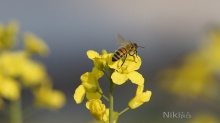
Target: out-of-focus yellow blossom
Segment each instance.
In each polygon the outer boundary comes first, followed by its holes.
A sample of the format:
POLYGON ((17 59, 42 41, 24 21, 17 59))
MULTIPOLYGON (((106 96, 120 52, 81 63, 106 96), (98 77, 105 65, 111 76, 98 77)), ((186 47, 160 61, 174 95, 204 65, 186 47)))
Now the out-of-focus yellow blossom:
POLYGON ((144 79, 141 74, 135 71, 139 69, 141 65, 141 58, 138 56, 134 55, 135 59, 135 62, 133 56, 130 56, 128 55, 123 65, 122 66, 123 61, 121 60, 115 61, 117 62, 112 62, 112 56, 115 54, 109 54, 108 61, 109 67, 116 70, 117 71, 114 71, 111 77, 112 81, 116 84, 120 85, 124 83, 129 79, 130 79, 132 83, 139 85, 143 85, 144 81, 144 79))
POLYGON ((41 81, 42 83, 42 80, 46 78, 46 74, 45 70, 46 71, 44 67, 41 63, 35 61, 29 60, 27 60, 27 61, 23 63, 23 67, 21 69, 21 79, 25 86, 30 87, 28 86, 33 86, 39 84, 41 81))
POLYGON ((171 67, 166 69, 159 73, 159 78, 162 83, 161 84, 163 88, 172 93, 179 96, 190 99, 200 98, 207 99, 212 99, 216 97, 219 92, 219 88, 218 88, 220 85, 218 81, 216 76, 219 74, 220 66, 220 31, 215 31, 215 30, 209 33, 208 41, 208 44, 205 45, 190 53, 186 55, 182 61, 182 65, 175 67, 171 67))
POLYGON ((106 109, 104 104, 103 104, 101 100, 97 99, 92 99, 88 101, 87 101, 86 105, 87 109, 89 109, 91 114, 92 114, 93 117, 97 120, 102 120, 103 119, 103 115, 104 115, 106 109))
POLYGON ((23 66, 23 63, 27 61, 27 55, 26 53, 22 51, 13 52, 9 52, 5 51, 7 52, 2 52, 0 56, 0 69, 1 67, 0 71, 3 72, 1 73, 8 76, 17 77, 21 75, 21 71, 23 66))
POLYGON ((46 71, 44 67, 41 63, 34 61, 28 58, 27 54, 23 51, 19 51, 15 52, 3 52, 0 56, 0 70, 4 75, 18 78, 21 77, 21 79, 25 86, 32 86, 38 84, 43 79, 46 77, 46 71))
POLYGON ((0 50, 4 48, 3 35, 4 37, 4 26, 0 21, 0 50))
POLYGON ((219 56, 220 50, 220 30, 214 30, 209 33, 208 42, 206 45, 201 48, 200 49, 200 53, 203 58, 206 58, 204 59, 208 62, 209 68, 210 66, 213 70, 218 71, 220 70, 220 54, 219 56))
POLYGON ((176 82, 171 85, 173 87, 169 89, 171 89, 175 92, 174 93, 178 94, 182 96, 186 96, 194 98, 200 95, 204 92, 205 92, 206 88, 208 85, 213 83, 214 82, 213 78, 214 79, 209 67, 208 67, 206 62, 202 60, 196 60, 195 58, 195 61, 192 61, 185 64, 180 70, 176 71, 175 81, 176 82))
POLYGON ((220 119, 216 116, 212 114, 208 113, 202 113, 204 114, 201 113, 199 114, 198 114, 194 116, 193 117, 193 118, 189 120, 190 121, 186 123, 219 123, 220 121, 220 119))
POLYGON ((98 80, 103 74, 103 73, 96 69, 98 68, 94 67, 92 71, 93 72, 87 72, 83 74, 80 78, 82 82, 82 84, 76 89, 74 94, 73 97, 77 104, 81 103, 83 100, 86 93, 87 100, 88 99, 100 99, 101 97, 101 95, 96 91, 102 92, 102 91, 99 85, 98 80))
MULTIPOLYGON (((103 117, 103 121, 105 121, 105 123, 109 123, 109 108, 107 108, 103 117)), ((114 117, 113 123, 116 123, 118 119, 117 115, 118 117, 118 112, 115 112, 113 113, 114 117)))
POLYGON ((152 92, 147 90, 148 91, 144 92, 143 93, 144 85, 140 86, 139 84, 136 91, 136 96, 134 98, 129 101, 128 105, 130 109, 134 109, 138 107, 144 103, 149 101, 152 94, 152 92))
POLYGON ((24 40, 25 48, 27 51, 27 52, 31 53, 35 53, 43 56, 48 54, 49 53, 49 49, 45 42, 43 40, 31 33, 25 33, 24 36, 24 40))
POLYGON ((44 84, 40 87, 34 90, 35 102, 36 106, 41 107, 46 107, 52 109, 58 109, 64 106, 64 105, 66 101, 64 93, 58 90, 53 90, 51 84, 49 83, 45 83, 47 84, 44 84))
POLYGON ((19 27, 17 21, 13 20, 14 21, 10 21, 6 27, 0 23, 0 49, 4 49, 13 48, 15 46, 15 42, 19 27))
POLYGON ((6 99, 11 100, 18 100, 16 99, 20 98, 20 87, 18 83, 18 81, 17 83, 14 79, 8 78, 2 78, 1 76, 0 85, 0 96, 6 99))
POLYGON ((102 55, 98 55, 100 54, 95 51, 91 50, 89 50, 88 52, 87 50, 87 55, 89 59, 93 60, 95 66, 98 70, 103 71, 104 69, 108 69, 107 59, 108 55, 107 51, 106 50, 102 50, 102 55))

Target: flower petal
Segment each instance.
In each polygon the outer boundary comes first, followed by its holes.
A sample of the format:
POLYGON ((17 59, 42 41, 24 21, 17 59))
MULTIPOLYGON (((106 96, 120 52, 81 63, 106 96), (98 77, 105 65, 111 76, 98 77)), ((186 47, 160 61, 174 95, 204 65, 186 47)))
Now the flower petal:
POLYGON ((134 109, 140 106, 144 103, 149 101, 152 93, 151 91, 147 91, 145 92, 144 92, 135 96, 134 98, 129 101, 128 106, 132 109, 134 109))
POLYGON ((144 85, 138 85, 136 92, 136 95, 143 93, 144 85))
POLYGON ((104 73, 102 73, 104 72, 99 70, 95 67, 93 67, 92 72, 97 80, 102 77, 104 73))
POLYGON ((152 94, 152 92, 147 90, 147 91, 142 93, 142 100, 140 101, 147 102, 149 101, 152 94))
POLYGON ((89 92, 86 92, 86 96, 88 100, 95 99, 100 99, 101 98, 101 94, 100 94, 97 92, 93 93, 89 92))
POLYGON ((102 55, 108 54, 106 50, 104 48, 102 51, 102 55))
POLYGON ((84 85, 80 85, 80 87, 79 85, 77 89, 76 89, 74 94, 73 97, 77 104, 80 104, 83 100, 85 95, 85 91, 86 92, 83 86, 84 85))
POLYGON ((124 64, 126 67, 127 65, 127 71, 132 72, 130 71, 138 70, 140 67, 142 62, 140 57, 135 55, 133 56, 135 57, 131 56, 128 55, 128 56, 125 63, 124 64))
POLYGON ((127 75, 129 79, 130 79, 132 83, 142 86, 144 84, 144 80, 143 76, 139 73, 135 71, 134 71, 132 72, 131 72, 128 74, 127 75))
POLYGON ((96 51, 90 50, 88 50, 87 53, 88 58, 92 60, 96 57, 99 57, 99 55, 96 51))
POLYGON ((86 108, 89 109, 91 101, 87 101, 86 104, 86 108))
POLYGON ((126 74, 122 74, 117 72, 114 72, 111 76, 112 81, 116 84, 120 85, 126 82, 128 78, 126 74))
POLYGON ((118 64, 120 60, 114 62, 113 63, 112 58, 114 54, 112 53, 110 53, 107 58, 108 66, 113 69, 117 69, 116 70, 119 68, 118 64))
POLYGON ((96 82, 95 77, 95 76, 89 72, 84 73, 83 76, 82 74, 80 78, 83 83, 93 83, 95 80, 96 82))

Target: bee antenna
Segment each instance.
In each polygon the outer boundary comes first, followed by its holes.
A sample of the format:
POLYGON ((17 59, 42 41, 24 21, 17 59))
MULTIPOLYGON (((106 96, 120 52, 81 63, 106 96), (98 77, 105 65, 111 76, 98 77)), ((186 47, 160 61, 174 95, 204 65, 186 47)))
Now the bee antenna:
POLYGON ((146 47, 139 46, 137 47, 144 48, 146 47))

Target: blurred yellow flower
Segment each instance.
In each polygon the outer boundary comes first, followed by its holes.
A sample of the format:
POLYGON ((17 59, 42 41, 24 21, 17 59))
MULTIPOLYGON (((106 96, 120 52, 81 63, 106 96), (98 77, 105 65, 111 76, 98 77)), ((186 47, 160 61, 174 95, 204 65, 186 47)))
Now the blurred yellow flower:
MULTIPOLYGON (((109 109, 108 107, 105 111, 105 113, 103 117, 103 121, 105 121, 105 123, 109 123, 109 109)), ((115 112, 113 113, 114 117, 113 123, 116 123, 118 119, 117 115, 118 117, 118 112, 115 112)))
POLYGON ((20 98, 20 87, 18 83, 18 82, 13 79, 9 78, 2 78, 1 76, 0 85, 0 96, 6 99, 11 100, 18 100, 16 99, 20 98))
POLYGON ((49 84, 45 84, 38 88, 34 90, 35 102, 36 106, 41 107, 45 107, 49 108, 53 110, 61 108, 65 105, 66 99, 64 93, 58 90, 53 90, 51 84, 47 83, 49 84))
POLYGON ((205 99, 212 99, 218 96, 219 90, 218 86, 219 87, 220 85, 216 76, 218 75, 220 68, 220 31, 216 31, 214 30, 209 33, 207 40, 208 44, 205 45, 192 52, 191 52, 185 56, 183 60, 181 65, 177 67, 171 67, 166 69, 159 73, 159 78, 161 82, 162 87, 166 89, 168 91, 178 96, 190 99, 202 98, 205 99))
POLYGON ((91 114, 92 114, 93 117, 97 120, 102 120, 103 119, 103 115, 104 115, 106 109, 104 104, 103 104, 101 100, 97 99, 92 99, 88 101, 87 101, 86 105, 87 109, 89 109, 91 114))
POLYGON ((144 85, 140 86, 139 84, 136 91, 136 96, 132 99, 129 101, 128 105, 130 109, 134 109, 140 106, 144 103, 149 101, 152 94, 152 92, 147 90, 148 91, 144 92, 143 93, 144 85))
POLYGON ((43 56, 48 54, 49 53, 49 49, 45 42, 43 40, 31 33, 25 33, 23 39, 24 37, 25 50, 26 48, 27 52, 32 53, 30 54, 35 53, 43 56))
POLYGON ((98 93, 98 91, 101 92, 102 92, 102 91, 99 85, 98 80, 103 74, 103 73, 98 70, 94 67, 92 71, 93 72, 87 72, 83 74, 80 78, 82 82, 82 84, 76 89, 74 94, 73 97, 77 104, 81 103, 83 100, 86 93, 87 100, 88 99, 99 99, 101 98, 101 94, 98 93))
POLYGON ((22 67, 23 67, 23 63, 27 61, 27 54, 25 52, 21 51, 13 52, 9 52, 5 51, 0 54, 0 69, 1 67, 0 71, 5 75, 9 76, 16 77, 20 76, 22 67))
POLYGON ((141 58, 139 56, 135 57, 136 63, 134 60, 133 56, 130 56, 128 55, 123 65, 122 66, 123 61, 121 60, 115 61, 117 62, 112 62, 112 56, 115 54, 109 54, 108 60, 108 64, 110 68, 115 69, 115 70, 111 76, 112 81, 116 84, 120 85, 124 83, 129 79, 130 79, 132 83, 139 85, 142 85, 144 83, 144 79, 142 75, 136 71, 134 71, 139 69, 141 65, 141 58))
POLYGON ((16 38, 19 28, 17 21, 13 20, 11 21, 10 21, 6 27, 0 23, 0 49, 4 49, 13 48, 15 46, 15 42, 16 38))
POLYGON ((93 60, 95 66, 98 70, 103 71, 104 69, 108 69, 108 65, 106 59, 107 61, 108 54, 106 50, 102 50, 102 55, 99 55, 97 52, 92 50, 88 50, 87 53, 88 58, 92 60, 93 60))
POLYGON ((220 70, 220 54, 219 56, 220 48, 220 33, 219 29, 218 31, 216 30, 212 30, 214 31, 211 31, 207 40, 208 43, 199 49, 201 53, 200 53, 203 58, 208 62, 209 68, 210 66, 213 70, 218 71, 220 70))
POLYGON ((24 85, 27 86, 27 87, 36 85, 42 82, 42 80, 46 78, 47 74, 46 75, 46 71, 44 67, 41 63, 34 61, 33 62, 30 58, 29 60, 26 60, 26 62, 24 62, 22 67, 20 71, 21 71, 21 79, 24 85))

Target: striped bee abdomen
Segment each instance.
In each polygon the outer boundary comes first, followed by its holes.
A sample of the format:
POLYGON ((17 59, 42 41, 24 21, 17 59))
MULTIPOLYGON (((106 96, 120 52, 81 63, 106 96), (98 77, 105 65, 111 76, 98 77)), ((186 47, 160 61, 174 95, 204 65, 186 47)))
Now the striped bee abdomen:
POLYGON ((115 54, 113 55, 112 60, 113 62, 117 61, 127 54, 127 50, 123 47, 121 47, 121 48, 117 50, 115 54))

